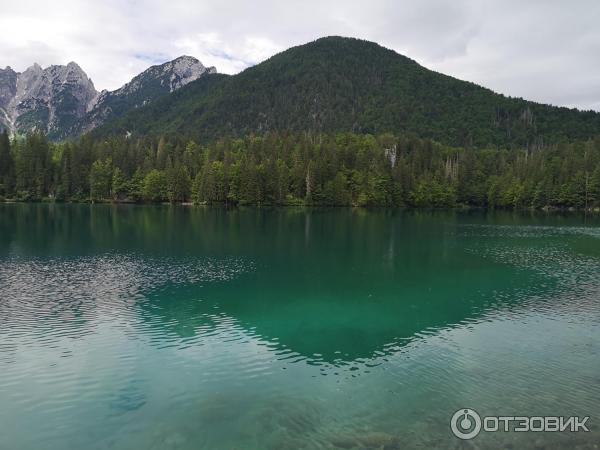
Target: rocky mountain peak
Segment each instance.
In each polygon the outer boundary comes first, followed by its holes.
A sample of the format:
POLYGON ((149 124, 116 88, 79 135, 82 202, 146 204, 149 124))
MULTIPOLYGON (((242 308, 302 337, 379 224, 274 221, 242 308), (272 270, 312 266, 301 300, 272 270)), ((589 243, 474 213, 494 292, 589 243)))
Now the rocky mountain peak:
POLYGON ((216 67, 205 67, 200 61, 193 57, 184 55, 170 62, 163 64, 163 71, 167 72, 171 71, 171 79, 170 90, 172 91, 198 78, 202 75, 207 73, 211 74, 216 72, 216 67))
POLYGON ((153 66, 136 76, 128 83, 114 91, 102 91, 97 98, 84 118, 71 130, 68 134, 80 134, 88 131, 102 124, 113 117, 118 116, 128 111, 145 105, 164 95, 168 94, 205 75, 216 73, 216 69, 212 67, 206 67, 197 59, 191 56, 184 55, 165 63, 153 66))
POLYGON ((4 69, 0 69, 0 129, 7 128, 10 132, 27 133, 35 130, 47 133, 51 138, 58 139, 90 130, 112 117, 141 106, 177 89, 205 74, 217 72, 214 67, 207 68, 196 58, 185 55, 163 64, 153 66, 135 77, 121 88, 114 91, 97 92, 92 81, 78 64, 72 61, 65 65, 53 65, 43 68, 36 62, 20 74, 8 66, 4 69))
POLYGON ((41 66, 36 62, 37 63, 34 63, 26 69, 23 73, 24 74, 41 74, 43 70, 41 66))
POLYGON ((7 111, 9 105, 16 94, 17 86, 17 74, 9 65, 4 69, 0 69, 0 132, 5 128, 12 130, 12 121, 7 111))
POLYGON ((62 130, 83 117, 87 110, 88 105, 96 98, 97 93, 92 82, 81 68, 75 62, 67 65, 52 65, 44 69, 39 64, 35 63, 21 73, 16 73, 14 87, 9 83, 0 82, 0 91, 12 94, 0 107, 3 108, 0 120, 11 132, 18 132, 25 133, 33 131, 40 131, 46 133, 51 137, 60 136, 62 130))
POLYGON ((213 67, 206 68, 198 59, 185 55, 159 65, 152 66, 132 79, 132 81, 116 91, 111 92, 117 95, 127 95, 145 88, 157 81, 159 81, 163 91, 166 87, 170 93, 177 89, 207 73, 216 73, 216 69, 213 67))

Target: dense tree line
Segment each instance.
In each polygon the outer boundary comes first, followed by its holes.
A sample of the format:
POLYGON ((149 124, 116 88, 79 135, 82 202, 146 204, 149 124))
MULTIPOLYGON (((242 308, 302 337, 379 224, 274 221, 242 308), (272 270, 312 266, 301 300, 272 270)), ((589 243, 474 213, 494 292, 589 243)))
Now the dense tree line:
POLYGON ((6 134, 0 135, 0 197, 18 200, 168 202, 181 202, 268 205, 333 205, 419 207, 443 207, 466 206, 520 208, 590 208, 600 206, 600 139, 554 145, 534 150, 471 149, 450 147, 431 141, 407 136, 342 134, 269 133, 261 136, 250 135, 242 139, 224 139, 205 146, 178 138, 93 140, 87 137, 75 142, 51 143, 43 135, 35 134, 11 142, 6 134))

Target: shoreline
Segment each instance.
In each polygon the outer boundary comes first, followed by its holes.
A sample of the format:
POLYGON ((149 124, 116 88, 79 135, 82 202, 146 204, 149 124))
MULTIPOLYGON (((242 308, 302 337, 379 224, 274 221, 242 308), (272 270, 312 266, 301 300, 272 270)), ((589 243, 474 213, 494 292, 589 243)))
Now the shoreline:
POLYGON ((146 202, 124 201, 66 201, 44 200, 27 201, 8 199, 2 199, 0 204, 31 204, 86 205, 95 206, 104 205, 166 206, 201 207, 232 208, 253 208, 257 209, 268 208, 272 209, 303 208, 343 208, 367 210, 388 210, 427 211, 486 211, 523 212, 568 213, 581 213, 600 214, 600 206, 584 208, 547 206, 540 208, 529 207, 521 208, 509 208, 480 206, 474 205, 459 205, 447 207, 426 207, 404 206, 372 206, 350 205, 318 205, 296 204, 243 204, 176 202, 146 202))

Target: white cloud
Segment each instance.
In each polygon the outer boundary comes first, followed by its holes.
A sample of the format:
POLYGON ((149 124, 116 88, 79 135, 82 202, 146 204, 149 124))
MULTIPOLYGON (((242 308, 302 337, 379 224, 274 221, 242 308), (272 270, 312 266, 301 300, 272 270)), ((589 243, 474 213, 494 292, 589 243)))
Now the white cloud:
POLYGON ((373 40, 415 59, 426 67, 481 84, 503 93, 549 103, 600 109, 600 61, 597 57, 600 51, 600 3, 594 0, 574 0, 568 3, 561 0, 488 0, 428 0, 414 1, 372 0, 368 2, 355 0, 337 1, 217 0, 105 0, 101 2, 90 0, 21 0, 14 2, 3 1, 0 18, 0 64, 23 70, 35 61, 45 66, 77 61, 92 78, 98 88, 117 88, 150 65, 187 54, 197 57, 206 65, 215 65, 220 72, 235 73, 282 50, 323 36, 336 34, 373 40))
POLYGON ((174 48, 178 49, 180 54, 188 54, 196 57, 202 61, 206 66, 216 66, 220 72, 227 73, 236 73, 248 67, 264 60, 276 53, 285 49, 265 38, 248 36, 241 39, 232 47, 222 36, 216 33, 213 32, 209 33, 199 33, 190 37, 185 37, 173 43, 174 48))

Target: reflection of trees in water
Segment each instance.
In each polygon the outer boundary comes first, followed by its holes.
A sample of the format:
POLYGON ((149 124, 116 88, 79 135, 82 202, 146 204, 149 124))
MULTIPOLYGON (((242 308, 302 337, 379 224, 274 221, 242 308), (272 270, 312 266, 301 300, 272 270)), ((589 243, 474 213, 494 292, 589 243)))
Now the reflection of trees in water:
MULTIPOLYGON (((544 229, 516 229, 529 220, 512 214, 498 215, 488 221, 485 214, 448 212, 335 209, 231 210, 206 208, 101 206, 14 205, 0 207, 0 363, 12 363, 24 350, 32 360, 40 346, 61 347, 65 339, 83 340, 91 333, 98 332, 91 373, 115 374, 118 388, 108 394, 108 414, 119 422, 125 414, 144 414, 157 398, 152 388, 167 386, 176 372, 181 372, 181 392, 162 405, 176 405, 157 419, 155 448, 182 447, 181 436, 189 437, 188 447, 228 448, 223 441, 230 435, 232 448, 242 440, 258 448, 297 448, 309 441, 311 448, 406 448, 443 446, 449 416, 438 405, 462 406, 472 393, 463 383, 495 381, 490 371, 502 372, 502 362, 518 360, 509 346, 499 346, 491 357, 505 358, 496 364, 452 340, 453 328, 464 337, 471 325, 524 312, 548 312, 549 317, 597 317, 597 248, 589 236, 571 259, 569 249, 584 242, 578 234, 575 242, 558 235, 563 247, 538 238, 544 229), (408 413, 426 409, 437 413, 407 422, 408 413), (469 358, 484 359, 479 374, 469 366, 469 358), (336 391, 333 386, 346 388, 347 402, 336 391), (140 352, 139 339, 154 351, 140 352), (313 378, 319 372, 341 376, 313 378), (496 222, 514 226, 498 231, 496 222), (464 349, 466 360, 451 353, 464 349), (102 346, 116 344, 114 354, 102 346), (271 392, 263 385, 277 382, 271 392), (373 377, 359 376, 371 369, 373 377), (439 388, 447 381, 452 389, 439 388)), ((493 446, 481 442, 481 447, 501 448, 507 436, 499 432, 493 446)), ((534 364, 528 359, 528 367, 541 368, 540 361, 550 361, 543 353, 534 364)), ((7 379, 23 376, 22 366, 17 365, 7 379)))
MULTIPOLYGON (((167 236, 161 241, 148 240, 149 251, 156 251, 162 246, 184 254, 229 255, 251 258, 256 262, 256 271, 240 280, 223 283, 204 283, 200 286, 172 286, 150 294, 150 298, 139 305, 147 323, 183 338, 193 338, 206 328, 215 327, 215 318, 222 314, 266 340, 273 340, 315 362, 346 363, 358 358, 368 358, 379 352, 388 352, 422 333, 459 323, 486 309, 486 302, 495 300, 482 294, 494 287, 526 285, 525 277, 516 276, 510 268, 499 269, 499 265, 482 271, 480 259, 475 255, 465 255, 453 231, 457 213, 421 211, 406 213, 392 211, 338 210, 233 210, 202 208, 128 208, 121 229, 136 228, 141 224, 138 240, 132 239, 130 245, 137 246, 149 236, 167 236)), ((156 341, 160 341, 160 333, 156 333, 156 341)))
MULTIPOLYGON (((346 363, 389 351, 425 332, 457 324, 486 310, 493 289, 527 289, 530 274, 516 273, 508 264, 482 264, 481 255, 465 252, 464 241, 456 229, 466 216, 453 211, 412 211, 348 209, 243 209, 90 205, 6 205, 0 218, 1 246, 14 255, 35 253, 44 257, 53 270, 30 269, 28 286, 22 289, 14 282, 11 289, 31 293, 36 308, 49 323, 81 321, 79 327, 100 313, 121 319, 131 313, 132 302, 157 342, 163 333, 172 333, 179 338, 192 338, 207 327, 215 327, 215 317, 229 317, 245 329, 315 362, 346 363), (62 255, 74 259, 68 264, 55 264, 62 255), (89 255, 75 263, 75 255, 89 255)), ((466 213, 469 223, 486 223, 486 214, 466 213)), ((514 224, 526 219, 509 214, 492 219, 514 224)))
MULTIPOLYGON (((270 210, 235 208, 237 209, 168 206, 25 204, 12 205, 1 205, 0 224, 0 244, 4 250, 39 254, 52 253, 75 254, 98 253, 116 249, 120 251, 135 250, 173 254, 178 252, 189 253, 196 251, 257 251, 273 245, 296 247, 298 243, 313 245, 310 238, 311 230, 328 229, 333 233, 327 237, 317 236, 317 245, 332 239, 340 240, 350 233, 364 232, 361 240, 366 243, 370 238, 367 233, 374 229, 381 233, 381 222, 387 222, 392 218, 407 215, 401 212, 386 210, 368 211, 357 209, 317 209, 287 208, 270 210)), ((424 212, 409 213, 414 217, 422 216, 424 212)))
MULTIPOLYGON (((172 206, 24 204, 0 205, 0 250, 30 254, 95 254, 115 250, 174 255, 178 253, 207 255, 212 254, 264 253, 273 247, 280 250, 299 252, 320 247, 324 249, 346 246, 360 254, 389 251, 392 236, 422 229, 440 230, 440 225, 449 229, 463 222, 478 224, 495 223, 518 225, 531 223, 531 216, 514 213, 494 213, 421 210, 409 211, 382 209, 369 210, 346 208, 319 209, 287 208, 274 209, 189 207, 172 206)), ((577 216, 546 216, 534 215, 533 221, 566 224, 577 222, 577 216)))

